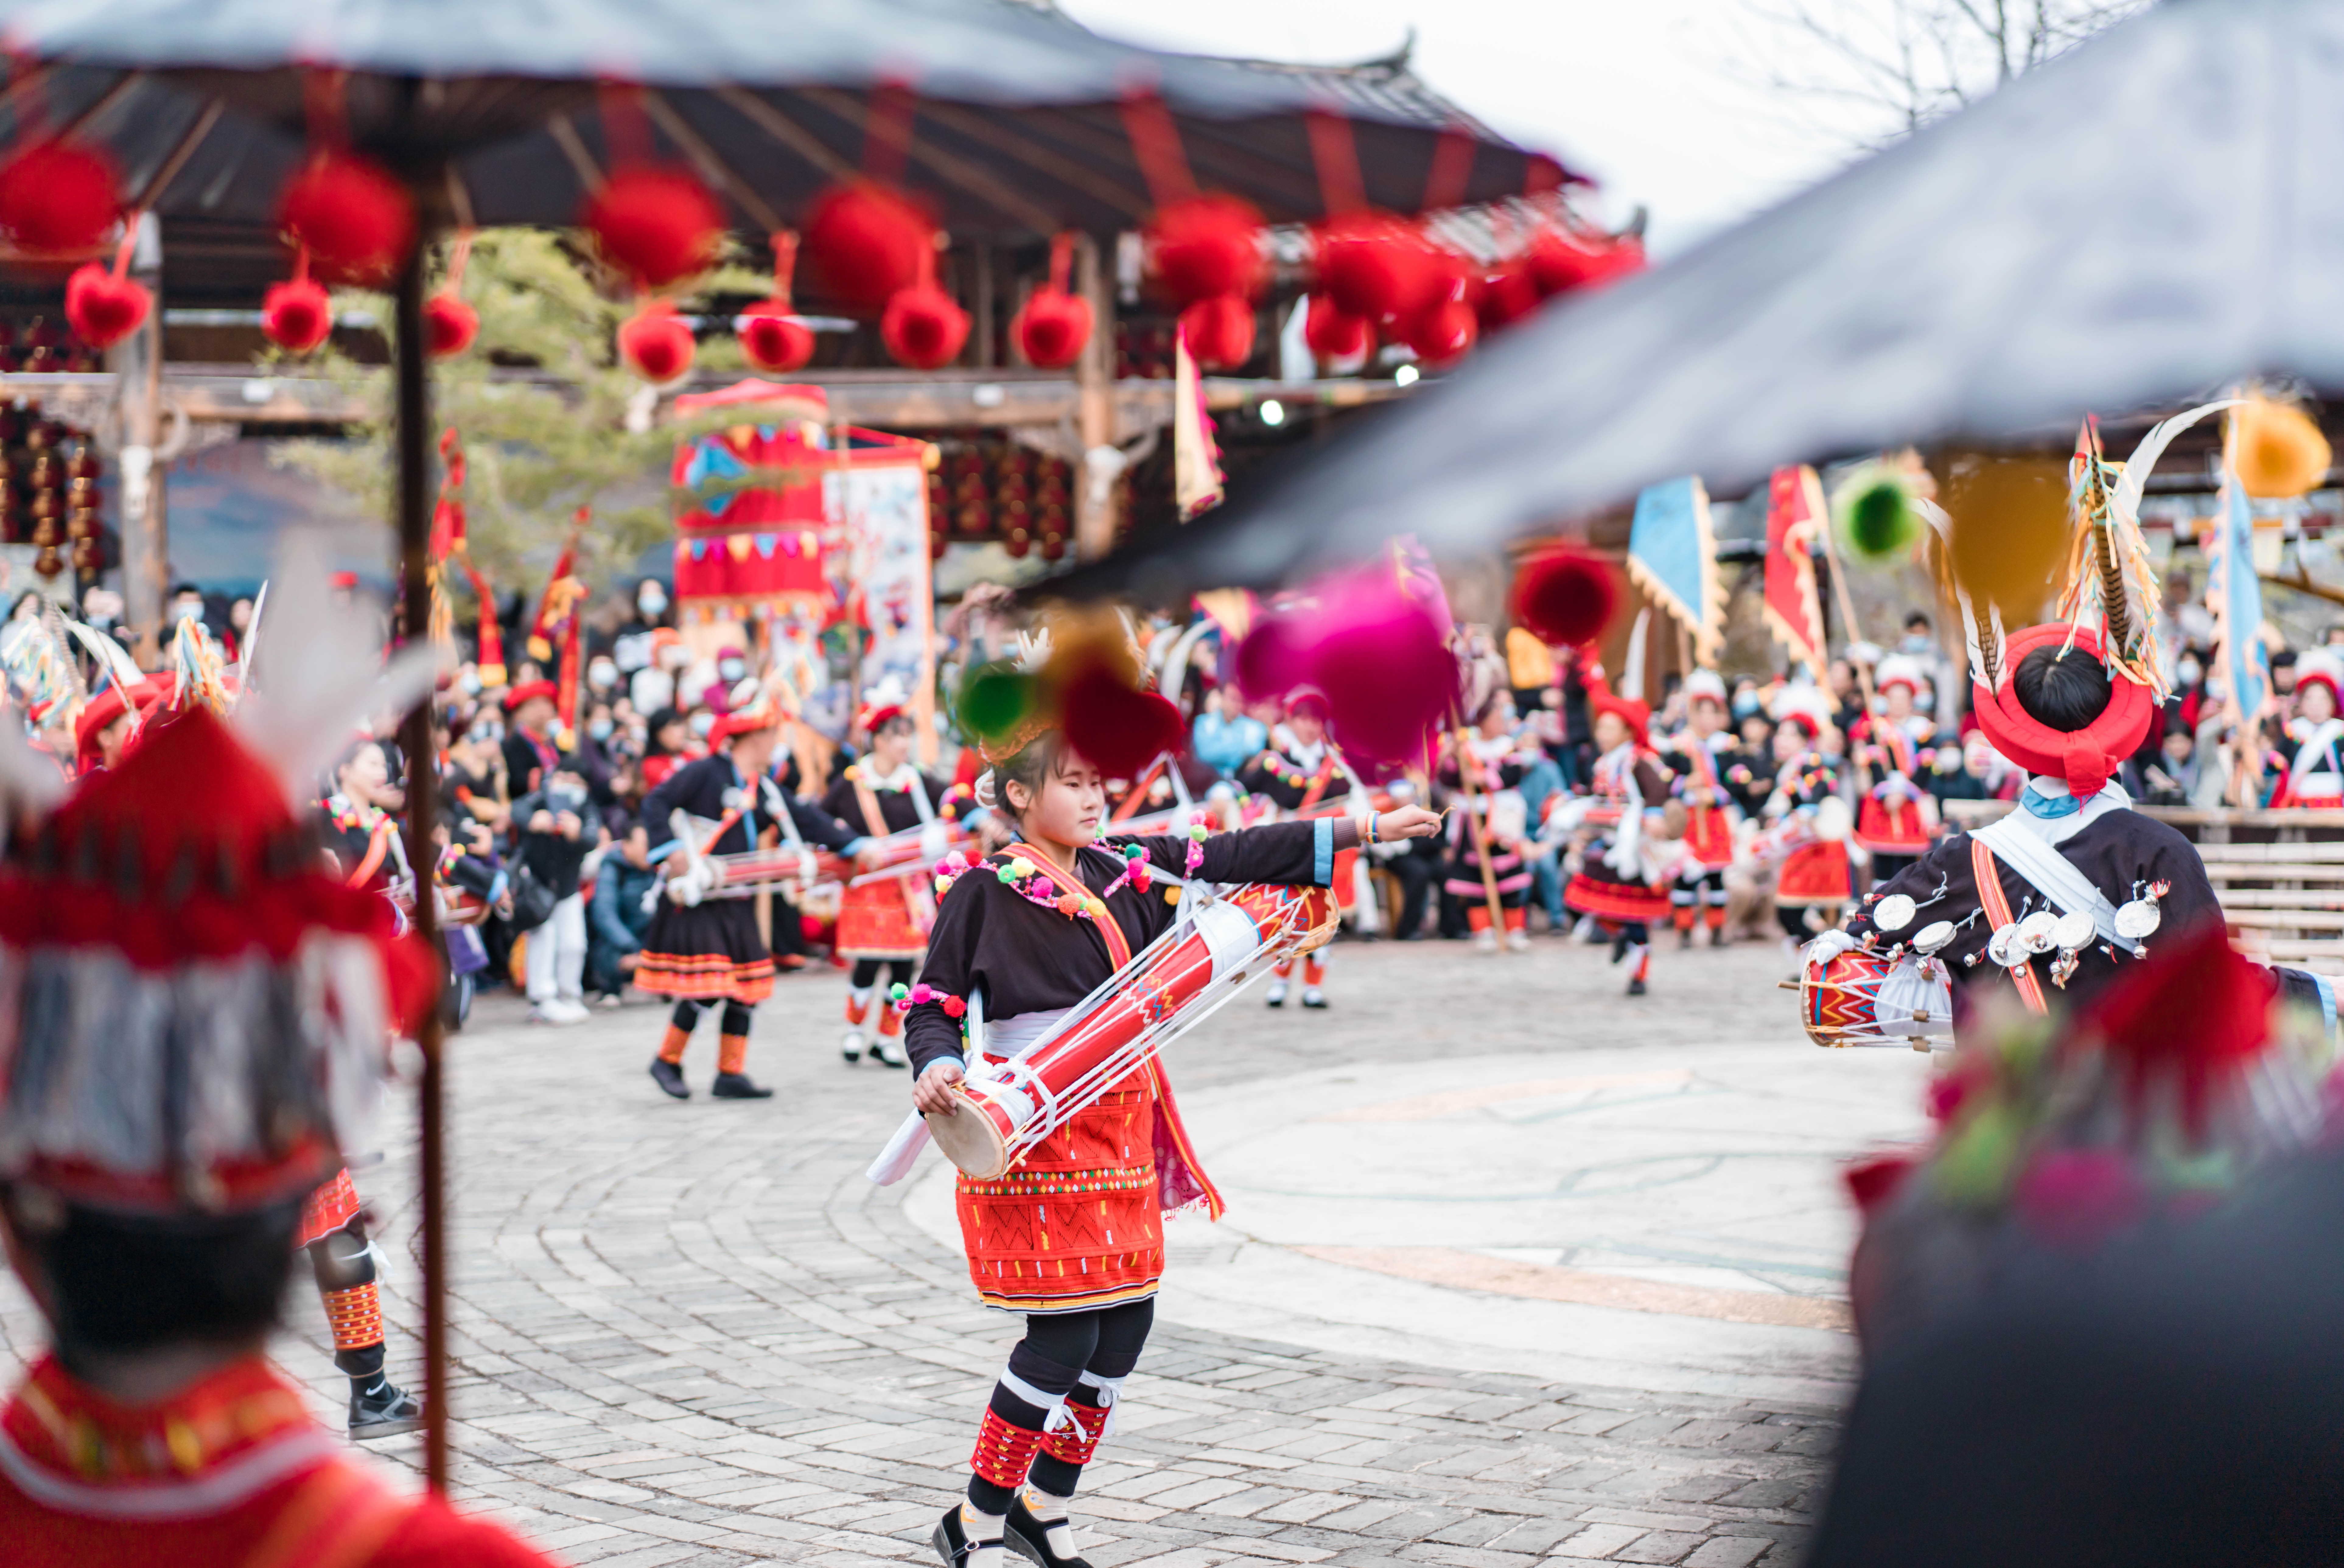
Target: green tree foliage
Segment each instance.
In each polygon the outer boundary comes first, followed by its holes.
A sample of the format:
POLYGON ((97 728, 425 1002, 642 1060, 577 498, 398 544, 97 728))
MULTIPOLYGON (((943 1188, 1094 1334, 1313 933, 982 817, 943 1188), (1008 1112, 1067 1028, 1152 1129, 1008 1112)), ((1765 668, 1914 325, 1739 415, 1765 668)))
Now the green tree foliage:
MULTIPOLYGON (((521 588, 534 598, 579 506, 593 514, 581 548, 581 573, 597 586, 669 533, 672 523, 665 476, 679 433, 676 426, 648 421, 650 389, 616 359, 614 333, 636 305, 599 286, 594 273, 553 233, 516 228, 476 234, 460 291, 480 314, 479 339, 464 354, 430 365, 433 437, 452 425, 462 438, 469 470, 465 495, 471 554, 500 589, 521 588)), ((317 477, 368 516, 390 517, 394 473, 389 449, 390 378, 381 366, 360 364, 330 346, 305 362, 273 349, 261 357, 265 366, 340 381, 373 411, 369 423, 346 439, 290 440, 278 448, 276 460, 317 477)), ((677 301, 689 313, 702 300, 767 293, 767 279, 729 265, 698 281, 699 296, 677 301)), ((351 291, 336 296, 337 313, 362 312, 389 328, 392 311, 387 296, 351 291)), ((697 369, 726 369, 743 365, 736 341, 722 334, 700 344, 697 369)), ((447 254, 443 248, 431 287, 443 282, 447 254)))

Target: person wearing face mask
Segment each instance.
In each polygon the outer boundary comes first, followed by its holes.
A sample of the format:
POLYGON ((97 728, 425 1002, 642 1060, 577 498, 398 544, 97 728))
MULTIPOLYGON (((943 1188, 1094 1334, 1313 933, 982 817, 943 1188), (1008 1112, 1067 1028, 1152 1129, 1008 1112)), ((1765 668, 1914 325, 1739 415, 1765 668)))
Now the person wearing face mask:
POLYGON ((581 1023, 590 1016, 582 999, 588 937, 581 875, 584 860, 604 840, 601 820, 582 772, 566 759, 557 764, 541 787, 513 802, 512 819, 518 826, 518 858, 555 896, 554 909, 544 924, 527 934, 526 987, 531 1005, 530 1022, 561 1026, 581 1023))
POLYGON ((665 708, 655 711, 647 724, 641 770, 641 783, 645 792, 658 788, 679 768, 691 761, 692 731, 684 716, 674 710, 665 708))

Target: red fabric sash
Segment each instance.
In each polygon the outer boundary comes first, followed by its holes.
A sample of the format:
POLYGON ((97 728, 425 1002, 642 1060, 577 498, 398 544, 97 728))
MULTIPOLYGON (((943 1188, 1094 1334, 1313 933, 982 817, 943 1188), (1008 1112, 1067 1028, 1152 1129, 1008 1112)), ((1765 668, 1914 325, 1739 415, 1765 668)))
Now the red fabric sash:
MULTIPOLYGON (((1998 879, 1997 862, 1989 845, 1974 835, 1970 839, 1974 872, 1983 905, 1993 928, 1998 930, 2012 924, 2013 915, 1998 879)), ((2015 966, 2009 971, 2027 1008, 2036 1015, 2047 1014, 2047 1003, 2029 959, 2015 966)))

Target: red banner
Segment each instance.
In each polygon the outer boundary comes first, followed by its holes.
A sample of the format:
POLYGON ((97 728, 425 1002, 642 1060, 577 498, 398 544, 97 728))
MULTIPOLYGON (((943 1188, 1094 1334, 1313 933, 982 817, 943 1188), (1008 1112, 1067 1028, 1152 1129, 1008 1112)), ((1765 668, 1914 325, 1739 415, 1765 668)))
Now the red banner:
POLYGON ((1812 558, 1818 530, 1828 525, 1828 516, 1818 475, 1811 466, 1778 468, 1772 476, 1769 490, 1763 613, 1768 627, 1795 661, 1803 662, 1819 680, 1825 664, 1825 632, 1812 558))

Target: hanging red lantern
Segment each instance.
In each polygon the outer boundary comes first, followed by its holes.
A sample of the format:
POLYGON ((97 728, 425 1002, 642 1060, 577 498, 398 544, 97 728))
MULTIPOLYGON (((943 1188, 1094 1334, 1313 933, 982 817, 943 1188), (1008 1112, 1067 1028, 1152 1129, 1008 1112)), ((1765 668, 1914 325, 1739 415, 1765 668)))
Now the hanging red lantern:
POLYGON ((1439 292, 1448 270, 1440 256, 1416 226, 1387 214, 1361 210, 1340 215, 1320 227, 1315 236, 1318 292, 1346 313, 1379 324, 1413 316, 1430 305, 1439 292))
POLYGON ((664 385, 682 378, 692 367, 696 346, 691 329, 666 301, 649 302, 617 329, 617 347, 621 359, 646 380, 655 385, 664 385))
POLYGON ((0 165, 0 228, 19 249, 35 255, 66 256, 85 254, 97 247, 120 214, 117 173, 113 162, 100 148, 53 139, 25 149, 0 165))
POLYGON ((309 258, 306 250, 298 253, 293 278, 272 286, 263 294, 262 329, 270 341, 296 354, 308 354, 325 342, 332 329, 333 318, 330 301, 325 289, 308 276, 309 258))
POLYGON ((1559 548, 1527 558, 1518 569, 1510 599, 1512 618, 1551 646, 1581 646, 1600 637, 1612 620, 1620 597, 1612 569, 1604 561, 1575 551, 1559 548))
POLYGON ((462 298, 451 293, 436 293, 425 301, 422 312, 427 355, 434 359, 448 359, 460 354, 470 348, 477 337, 480 322, 478 311, 462 298))
POLYGON ((1482 331, 1500 330, 1535 312, 1543 297, 1525 261, 1518 259, 1499 265, 1482 276, 1476 309, 1482 331))
POLYGON ((934 283, 934 251, 931 248, 920 257, 914 284, 897 292, 888 302, 881 320, 882 339, 891 355, 900 363, 913 369, 935 369, 957 357, 969 333, 969 315, 934 283))
POLYGON ((795 371, 810 361, 815 347, 813 333, 795 318, 792 298, 792 281, 798 240, 793 233, 783 229, 773 236, 775 292, 771 297, 749 307, 736 321, 736 335, 745 356, 757 369, 778 373, 795 371))
POLYGON ((933 253, 935 226, 915 204, 900 192, 865 178, 830 187, 816 201, 806 224, 805 245, 827 290, 851 309, 865 312, 879 310, 919 278, 923 257, 933 253))
POLYGON ((416 226, 411 200, 402 183, 381 165, 342 150, 318 151, 288 183, 278 201, 278 226, 290 241, 307 251, 317 272, 330 282, 380 284, 404 261, 415 240, 416 226))
POLYGON ((1260 242, 1264 226, 1257 208, 1239 198, 1224 194, 1187 197, 1160 207, 1142 230, 1147 269, 1157 287, 1176 308, 1183 309, 1209 298, 1233 295, 1248 301, 1258 296, 1269 272, 1260 242))
POLYGON ((1426 366, 1441 369, 1461 359, 1474 346, 1479 335, 1479 322, 1473 306, 1463 298, 1462 288, 1452 288, 1447 297, 1437 299, 1400 325, 1400 338, 1426 366))
POLYGON ((1316 359, 1328 362, 1348 361, 1363 358, 1374 345, 1373 329, 1365 319, 1345 313, 1322 295, 1310 297, 1304 329, 1305 343, 1316 359))
POLYGON ((703 272, 714 264, 724 227, 722 209, 706 186, 690 169, 672 166, 642 166, 615 171, 585 202, 579 223, 591 237, 600 258, 643 288, 661 288, 703 272))
POLYGON ((66 282, 65 306, 68 321, 76 334, 94 349, 104 349, 126 339, 143 324, 151 308, 151 296, 146 288, 125 274, 133 238, 126 234, 111 269, 93 260, 73 271, 66 282))
POLYGON ((1055 369, 1073 365, 1087 341, 1094 326, 1094 311, 1089 301, 1071 293, 1067 287, 1075 235, 1065 232, 1054 238, 1048 283, 1028 297, 1011 326, 1026 359, 1036 368, 1055 369))
POLYGON ((1225 295, 1197 301, 1180 314, 1179 324, 1190 353, 1201 369, 1234 371, 1252 358, 1256 329, 1255 309, 1245 298, 1225 295))

